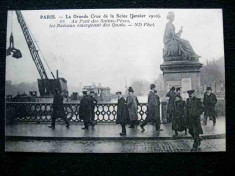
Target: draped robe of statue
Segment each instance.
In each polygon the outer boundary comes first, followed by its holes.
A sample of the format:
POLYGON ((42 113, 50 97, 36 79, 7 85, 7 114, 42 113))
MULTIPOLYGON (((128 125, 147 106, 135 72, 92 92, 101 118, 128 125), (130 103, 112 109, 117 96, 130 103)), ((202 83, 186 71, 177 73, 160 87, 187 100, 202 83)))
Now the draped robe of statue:
POLYGON ((194 51, 189 41, 185 40, 180 38, 181 33, 175 33, 175 27, 173 23, 169 21, 166 25, 165 30, 163 41, 164 43, 164 56, 182 56, 182 59, 185 60, 192 60, 199 57, 194 51))

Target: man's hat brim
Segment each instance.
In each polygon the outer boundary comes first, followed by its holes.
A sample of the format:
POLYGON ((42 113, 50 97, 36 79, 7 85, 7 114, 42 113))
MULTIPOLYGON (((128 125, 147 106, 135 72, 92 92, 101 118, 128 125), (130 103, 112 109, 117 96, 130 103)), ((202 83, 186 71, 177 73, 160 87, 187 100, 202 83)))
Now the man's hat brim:
POLYGON ((195 90, 188 90, 187 93, 190 94, 194 93, 195 90))

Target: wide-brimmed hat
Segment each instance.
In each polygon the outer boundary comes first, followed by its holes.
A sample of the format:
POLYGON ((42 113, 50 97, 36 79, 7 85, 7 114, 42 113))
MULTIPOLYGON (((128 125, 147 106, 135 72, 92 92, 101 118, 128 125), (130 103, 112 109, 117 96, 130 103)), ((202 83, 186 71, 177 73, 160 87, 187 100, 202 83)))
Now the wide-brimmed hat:
POLYGON ((95 92, 94 91, 90 91, 90 94, 94 93, 95 95, 95 92))
POLYGON ((181 87, 177 87, 176 90, 176 91, 181 90, 181 87))
POLYGON ((122 94, 121 91, 117 91, 119 92, 116 92, 116 96, 118 94, 122 94))
POLYGON ((206 91, 207 90, 211 90, 212 92, 212 88, 211 87, 207 87, 206 91))
POLYGON ((131 87, 129 87, 128 90, 130 92, 134 92, 133 88, 131 87))
POLYGON ((187 92, 189 95, 193 93, 194 93, 195 90, 188 90, 187 92))

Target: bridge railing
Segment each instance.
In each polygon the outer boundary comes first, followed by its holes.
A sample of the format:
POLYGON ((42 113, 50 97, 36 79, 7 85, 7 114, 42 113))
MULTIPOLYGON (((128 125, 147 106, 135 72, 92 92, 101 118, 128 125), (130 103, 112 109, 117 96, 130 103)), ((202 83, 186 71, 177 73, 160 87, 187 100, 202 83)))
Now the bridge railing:
MULTIPOLYGON (((11 123, 12 122, 50 122, 53 109, 52 107, 52 103, 36 102, 7 102, 6 105, 6 121, 11 123)), ((115 103, 100 103, 102 104, 97 104, 95 108, 95 120, 97 120, 97 122, 114 122, 116 121, 117 111, 117 104, 115 103)), ((79 115, 79 108, 80 104, 78 103, 64 103, 65 115, 66 113, 67 119, 71 122, 80 122, 79 115)), ((141 103, 138 107, 138 119, 139 121, 143 121, 146 117, 147 113, 147 104, 145 103, 141 103)), ((61 119, 57 119, 57 121, 62 121, 61 119)))

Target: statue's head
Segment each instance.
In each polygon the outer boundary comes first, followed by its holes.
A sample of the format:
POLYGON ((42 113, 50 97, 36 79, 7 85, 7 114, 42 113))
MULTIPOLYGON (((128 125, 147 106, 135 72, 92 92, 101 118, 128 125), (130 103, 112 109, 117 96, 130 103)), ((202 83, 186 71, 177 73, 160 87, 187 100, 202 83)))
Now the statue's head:
POLYGON ((174 21, 175 17, 175 15, 173 11, 169 11, 171 12, 168 12, 168 14, 166 18, 169 20, 174 21))

